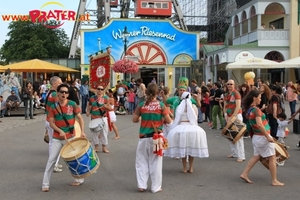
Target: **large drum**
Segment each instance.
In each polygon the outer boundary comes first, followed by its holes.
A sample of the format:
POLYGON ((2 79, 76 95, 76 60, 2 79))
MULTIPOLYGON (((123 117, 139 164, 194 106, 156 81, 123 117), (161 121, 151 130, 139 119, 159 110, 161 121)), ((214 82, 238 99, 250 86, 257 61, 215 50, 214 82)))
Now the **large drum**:
POLYGON ((221 135, 228 139, 229 140, 234 144, 243 136, 246 131, 246 125, 241 121, 235 117, 231 117, 230 121, 227 124, 223 129, 221 133, 221 135))
MULTIPOLYGON (((289 155, 283 144, 282 144, 275 140, 274 144, 276 156, 276 164, 278 165, 282 163, 284 161, 289 158, 289 155)), ((269 169, 269 158, 265 158, 261 157, 260 160, 261 163, 268 169, 269 169)))
POLYGON ((92 174, 99 168, 100 164, 100 160, 98 156, 92 147, 89 141, 85 138, 77 138, 75 139, 68 142, 70 143, 66 143, 61 150, 60 154, 63 159, 67 165, 70 171, 72 176, 76 178, 83 178, 92 174))
POLYGON ((92 132, 96 133, 103 129, 105 125, 105 122, 103 118, 97 118, 92 120, 91 120, 89 124, 89 127, 91 131, 92 132))

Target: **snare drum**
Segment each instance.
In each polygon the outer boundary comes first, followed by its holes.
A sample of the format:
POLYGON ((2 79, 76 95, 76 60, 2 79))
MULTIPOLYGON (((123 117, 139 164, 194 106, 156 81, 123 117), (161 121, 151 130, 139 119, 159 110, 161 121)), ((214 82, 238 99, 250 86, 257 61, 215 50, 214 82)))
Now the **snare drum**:
POLYGON ((229 140, 234 144, 243 136, 246 131, 246 125, 241 121, 235 117, 233 116, 227 124, 223 129, 221 133, 221 135, 228 139, 229 140))
POLYGON ((105 125, 105 120, 104 122, 103 118, 98 118, 91 120, 89 124, 89 127, 91 131, 92 132, 96 133, 103 129, 105 125))
POLYGON ((92 174, 97 170, 100 165, 100 160, 98 156, 92 147, 89 141, 85 138, 77 138, 68 142, 71 144, 67 143, 66 143, 61 150, 60 154, 63 159, 68 167, 70 172, 72 176, 76 178, 83 178, 92 174))
MULTIPOLYGON (((274 143, 276 158, 276 163, 277 165, 289 158, 289 155, 283 144, 282 144, 275 140, 274 143)), ((268 157, 266 158, 261 157, 260 160, 261 163, 268 169, 269 169, 269 159, 268 157)))

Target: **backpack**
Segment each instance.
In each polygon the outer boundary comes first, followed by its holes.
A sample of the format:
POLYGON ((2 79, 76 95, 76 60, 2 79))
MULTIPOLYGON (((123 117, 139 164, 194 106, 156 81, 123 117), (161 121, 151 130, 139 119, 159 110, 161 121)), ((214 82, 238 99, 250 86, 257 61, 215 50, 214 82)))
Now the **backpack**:
MULTIPOLYGON (((284 113, 284 104, 281 98, 279 97, 281 96, 276 95, 276 96, 278 99, 279 105, 278 103, 277 110, 277 115, 282 113, 283 111, 284 113)), ((273 104, 269 102, 268 107, 267 105, 266 112, 267 114, 271 114, 272 116, 273 112, 273 104)))

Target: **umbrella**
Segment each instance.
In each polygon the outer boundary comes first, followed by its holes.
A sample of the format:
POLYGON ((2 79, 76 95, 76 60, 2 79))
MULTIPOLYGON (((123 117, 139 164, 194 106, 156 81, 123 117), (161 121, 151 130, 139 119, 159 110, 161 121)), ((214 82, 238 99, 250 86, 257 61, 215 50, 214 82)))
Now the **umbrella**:
POLYGON ((0 65, 0 72, 4 72, 5 70, 4 66, 0 65))
POLYGON ((284 68, 299 68, 300 66, 300 57, 295 57, 297 58, 294 58, 284 61, 280 63, 284 68))
POLYGON ((257 58, 253 57, 255 58, 246 59, 242 59, 237 61, 233 63, 228 64, 226 67, 226 69, 266 69, 279 68, 283 68, 283 66, 277 62, 265 59, 259 58, 257 58))
POLYGON ((44 61, 37 59, 32 59, 34 60, 30 60, 12 64, 1 67, 0 69, 3 68, 5 69, 10 68, 11 71, 28 72, 78 72, 80 71, 76 70, 66 67, 52 63, 44 61))

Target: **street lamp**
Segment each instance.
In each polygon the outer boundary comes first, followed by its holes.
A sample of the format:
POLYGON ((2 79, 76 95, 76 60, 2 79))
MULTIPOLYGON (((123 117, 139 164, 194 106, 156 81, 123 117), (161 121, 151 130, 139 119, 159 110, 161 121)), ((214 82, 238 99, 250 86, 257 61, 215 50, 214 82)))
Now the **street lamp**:
POLYGON ((129 41, 128 40, 128 36, 129 38, 130 34, 127 30, 127 28, 125 25, 123 32, 122 31, 123 37, 124 51, 124 56, 126 56, 127 46, 127 45, 129 41))
MULTIPOLYGON (((128 36, 129 38, 130 34, 127 30, 127 28, 125 25, 123 32, 122 31, 123 37, 124 51, 124 58, 127 59, 126 55, 127 49, 127 45, 129 41, 128 40, 128 36)), ((127 80, 126 73, 124 73, 124 79, 126 83, 127 80)))

